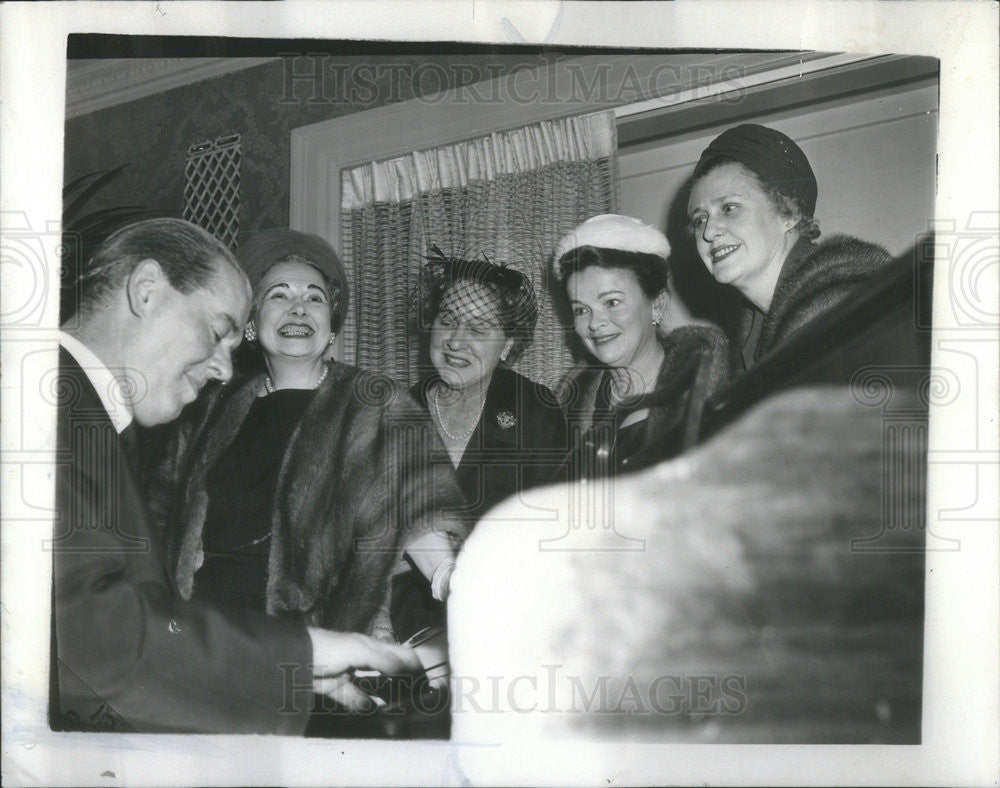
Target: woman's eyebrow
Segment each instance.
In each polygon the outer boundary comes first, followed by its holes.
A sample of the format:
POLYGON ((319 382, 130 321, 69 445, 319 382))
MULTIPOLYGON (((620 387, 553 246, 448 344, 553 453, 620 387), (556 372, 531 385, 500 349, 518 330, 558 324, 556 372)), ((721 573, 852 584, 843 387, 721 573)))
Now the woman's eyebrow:
MULTIPOLYGON (((290 285, 285 282, 277 282, 267 287, 264 291, 264 295, 266 295, 275 289, 282 288, 290 289, 290 285)), ((321 293, 325 296, 327 296, 326 290, 322 287, 318 285, 309 283, 306 287, 307 290, 315 290, 321 293)))
POLYGON ((497 320, 496 316, 488 315, 472 315, 465 321, 470 325, 494 325, 497 320))
POLYGON ((740 192, 727 192, 714 197, 711 197, 695 206, 687 213, 690 218, 700 211, 704 211, 704 202, 710 205, 722 203, 731 199, 746 199, 746 195, 740 192))

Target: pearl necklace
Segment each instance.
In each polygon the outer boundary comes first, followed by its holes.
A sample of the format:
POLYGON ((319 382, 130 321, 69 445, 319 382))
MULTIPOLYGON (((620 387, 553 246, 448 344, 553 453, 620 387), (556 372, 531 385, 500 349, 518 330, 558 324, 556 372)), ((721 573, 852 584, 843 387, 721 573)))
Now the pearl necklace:
MULTIPOLYGON (((274 387, 272 380, 269 375, 266 375, 264 381, 265 389, 268 394, 272 394, 279 390, 274 387)), ((313 390, 317 389, 325 380, 329 371, 329 364, 324 364, 323 371, 317 382, 312 387, 313 390)))
POLYGON ((439 388, 435 388, 432 394, 432 402, 439 426, 448 438, 453 441, 460 441, 467 440, 474 431, 480 420, 480 415, 484 407, 486 398, 485 392, 478 407, 476 417, 468 430, 460 435, 454 435, 446 428, 439 405, 439 388))

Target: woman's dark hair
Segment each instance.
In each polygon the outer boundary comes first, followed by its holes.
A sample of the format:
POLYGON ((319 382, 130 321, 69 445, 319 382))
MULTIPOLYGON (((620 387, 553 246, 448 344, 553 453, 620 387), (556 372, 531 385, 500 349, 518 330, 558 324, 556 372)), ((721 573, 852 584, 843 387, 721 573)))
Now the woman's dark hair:
MULTIPOLYGON (((779 215, 789 218, 797 218, 796 225, 792 228, 799 236, 808 240, 815 240, 821 233, 818 223, 801 198, 783 191, 776 185, 765 180, 756 172, 745 164, 729 157, 720 155, 699 166, 699 171, 691 185, 692 191, 696 183, 713 171, 726 164, 736 164, 753 177, 757 184, 765 194, 779 215)), ((690 234, 694 234, 693 226, 689 223, 688 230, 690 234)))
POLYGON ((494 263, 487 259, 451 257, 447 256, 434 245, 420 273, 416 294, 417 329, 424 336, 428 335, 438 314, 445 295, 452 286, 460 282, 471 282, 482 286, 495 298, 499 309, 501 325, 505 337, 514 341, 506 359, 508 364, 514 364, 532 342, 538 311, 533 286, 526 275, 506 265, 494 263))
POLYGON ((651 300, 655 299, 660 292, 668 290, 669 271, 666 261, 659 255, 586 245, 574 248, 561 256, 553 268, 560 273, 556 278, 560 286, 552 288, 560 312, 567 323, 572 323, 567 285, 570 276, 593 266, 611 269, 621 269, 629 271, 633 274, 646 297, 651 300))

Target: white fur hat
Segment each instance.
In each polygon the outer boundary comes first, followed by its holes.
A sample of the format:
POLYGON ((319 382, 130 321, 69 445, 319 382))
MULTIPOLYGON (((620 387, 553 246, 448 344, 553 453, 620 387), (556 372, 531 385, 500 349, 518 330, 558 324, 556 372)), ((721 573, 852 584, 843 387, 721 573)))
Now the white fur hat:
POLYGON ((557 245, 554 254, 555 275, 561 280, 562 274, 558 261, 564 254, 582 246, 589 246, 656 255, 666 260, 670 253, 670 246, 667 238, 661 231, 633 217, 615 214, 606 214, 593 217, 585 221, 563 236, 557 245))

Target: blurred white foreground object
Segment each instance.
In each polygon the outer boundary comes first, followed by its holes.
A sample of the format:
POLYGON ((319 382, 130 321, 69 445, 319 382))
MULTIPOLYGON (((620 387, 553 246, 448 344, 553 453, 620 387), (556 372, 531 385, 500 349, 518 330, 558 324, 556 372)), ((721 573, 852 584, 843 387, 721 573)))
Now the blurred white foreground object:
POLYGON ((452 734, 463 771, 474 783, 543 781, 548 773, 570 782, 623 774, 615 742, 918 743, 920 734, 926 444, 926 404, 906 392, 894 392, 892 419, 879 404, 857 402, 846 387, 818 387, 778 394, 681 458, 605 485, 590 483, 544 488, 503 504, 478 526, 459 557, 449 604, 452 680, 452 734), (573 758, 551 771, 529 754, 561 740, 613 745, 575 747, 573 758))

